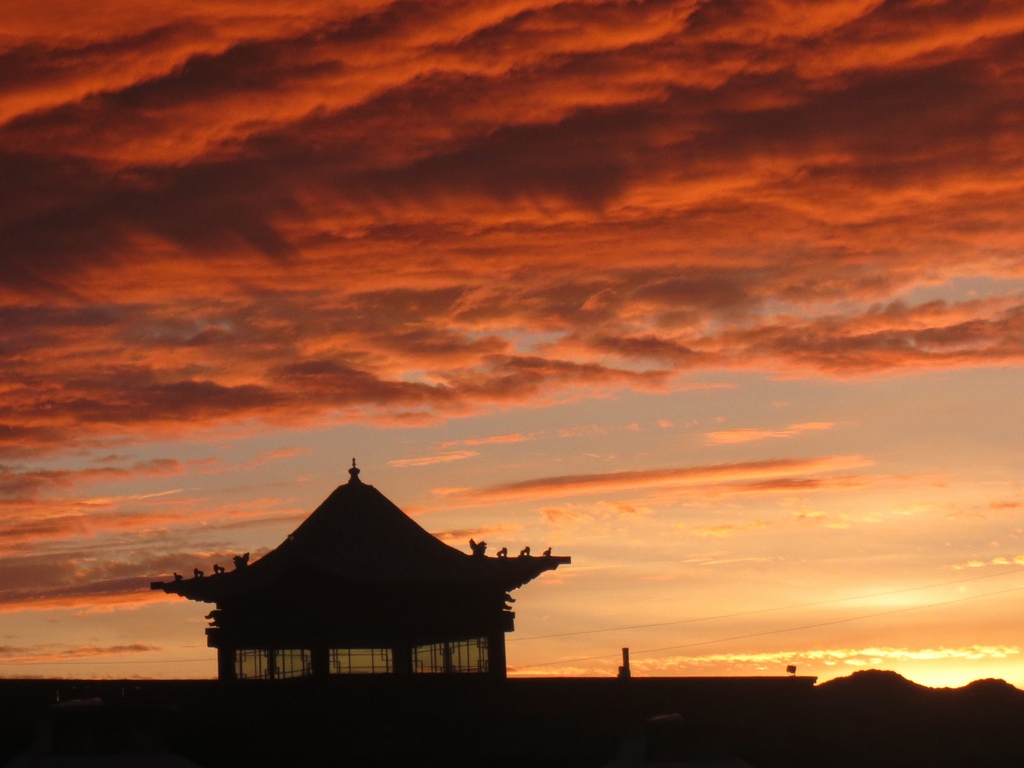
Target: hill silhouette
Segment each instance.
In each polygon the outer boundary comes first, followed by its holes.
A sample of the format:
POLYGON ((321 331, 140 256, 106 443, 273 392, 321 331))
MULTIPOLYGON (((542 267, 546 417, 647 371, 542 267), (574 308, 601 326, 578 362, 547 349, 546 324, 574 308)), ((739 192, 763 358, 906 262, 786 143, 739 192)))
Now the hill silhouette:
POLYGON ((828 764, 836 766, 987 766, 1024 764, 1024 692, 1001 680, 990 679, 975 681, 961 688, 931 688, 914 683, 891 671, 865 670, 821 684, 815 687, 816 715, 814 721, 819 740, 819 754, 828 758, 828 764))

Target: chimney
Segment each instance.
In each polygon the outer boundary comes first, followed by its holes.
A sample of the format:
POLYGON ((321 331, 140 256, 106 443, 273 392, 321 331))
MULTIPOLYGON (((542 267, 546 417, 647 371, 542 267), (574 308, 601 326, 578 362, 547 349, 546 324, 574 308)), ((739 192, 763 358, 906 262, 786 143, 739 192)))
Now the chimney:
POLYGON ((629 663, 629 648, 625 646, 622 650, 622 664, 618 669, 618 675, 619 679, 628 679, 631 677, 631 673, 629 663))

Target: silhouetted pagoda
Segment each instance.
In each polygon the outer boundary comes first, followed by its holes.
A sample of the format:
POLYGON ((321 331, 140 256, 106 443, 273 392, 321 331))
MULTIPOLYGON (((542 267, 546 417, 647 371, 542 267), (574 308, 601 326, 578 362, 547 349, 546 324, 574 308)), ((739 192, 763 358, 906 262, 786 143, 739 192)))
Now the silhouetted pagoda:
POLYGON ((517 557, 486 557, 483 545, 474 545, 472 556, 448 546, 424 530, 371 485, 361 483, 354 459, 349 482, 339 487, 278 547, 250 565, 245 557, 236 557, 234 570, 215 569, 215 573, 152 583, 151 588, 216 605, 207 631, 208 646, 218 649, 218 676, 223 680, 254 678, 268 679, 360 673, 410 674, 421 673, 482 673, 503 678, 506 673, 504 634, 515 629, 508 593, 571 559, 549 555, 530 556, 528 547, 517 557))

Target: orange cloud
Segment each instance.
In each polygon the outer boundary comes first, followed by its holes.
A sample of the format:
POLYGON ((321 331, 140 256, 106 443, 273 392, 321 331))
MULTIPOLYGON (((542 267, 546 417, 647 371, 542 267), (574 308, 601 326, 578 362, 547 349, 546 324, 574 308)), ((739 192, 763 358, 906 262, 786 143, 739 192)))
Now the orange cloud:
POLYGON ((136 608, 162 601, 159 597, 146 592, 149 583, 139 579, 130 583, 114 584, 93 584, 14 592, 7 590, 0 591, 0 613, 29 611, 73 610, 87 612, 107 612, 115 609, 136 608))
POLYGON ((43 491, 49 489, 66 489, 77 485, 106 480, 129 478, 135 476, 154 476, 178 474, 185 470, 185 466, 182 462, 172 459, 154 459, 134 464, 126 468, 111 466, 78 470, 42 470, 20 471, 0 465, 0 503, 9 503, 34 498, 43 491))
POLYGON ((452 529, 431 533, 436 537, 452 546, 464 550, 468 550, 468 542, 471 538, 480 541, 490 540, 492 553, 500 549, 497 540, 516 541, 521 529, 517 526, 504 524, 497 524, 479 528, 452 529))
MULTIPOLYGON (((173 550, 167 540, 163 547, 145 546, 136 537, 127 537, 123 542, 91 548, 81 542, 56 548, 49 553, 44 549, 12 551, 0 560, 0 612, 63 610, 102 612, 123 608, 137 608, 168 599, 166 595, 150 590, 151 581, 169 580, 175 571, 190 575, 193 566, 210 573, 214 562, 229 564, 233 553, 222 551, 173 550)), ((263 552, 252 552, 255 558, 263 552)))
POLYGON ((518 433, 513 433, 509 434, 495 435, 481 438, 468 438, 460 440, 450 441, 443 442, 440 446, 441 450, 453 447, 462 446, 474 446, 494 444, 504 444, 531 441, 539 439, 540 435, 535 433, 525 435, 518 433))
POLYGON ((812 459, 784 459, 651 470, 621 471, 595 474, 552 477, 494 486, 469 492, 468 496, 476 500, 523 500, 632 490, 670 486, 684 486, 758 483, 775 481, 801 475, 826 473, 861 467, 871 466, 872 462, 859 456, 832 456, 812 459))
POLYGON ((131 643, 121 645, 101 646, 93 645, 71 646, 42 646, 32 647, 0 646, 0 665, 44 664, 77 659, 97 658, 154 652, 161 650, 159 647, 143 643, 131 643))
POLYGON ((703 538, 728 538, 746 530, 753 530, 762 529, 770 524, 762 521, 755 520, 744 524, 736 524, 728 523, 713 525, 699 525, 686 527, 687 532, 691 535, 703 538))
POLYGON ((782 438, 791 437, 806 431, 830 430, 834 425, 829 422, 806 422, 808 423, 793 424, 782 430, 773 431, 769 430, 745 429, 722 430, 705 433, 705 439, 708 444, 733 444, 750 442, 773 438, 782 438))
POLYGON ((397 467, 415 467, 432 465, 440 463, 445 463, 477 457, 479 454, 473 451, 454 451, 432 456, 393 460, 388 462, 388 466, 397 467))

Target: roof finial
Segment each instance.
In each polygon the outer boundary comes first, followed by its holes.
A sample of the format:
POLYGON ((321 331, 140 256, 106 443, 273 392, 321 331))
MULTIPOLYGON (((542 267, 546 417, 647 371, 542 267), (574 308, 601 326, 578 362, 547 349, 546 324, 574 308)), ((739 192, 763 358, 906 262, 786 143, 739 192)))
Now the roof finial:
POLYGON ((356 466, 356 460, 354 457, 352 460, 352 467, 348 470, 350 475, 349 483, 360 483, 359 476, 360 470, 356 466))

